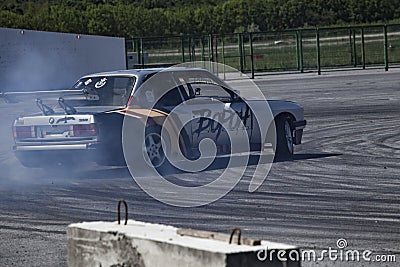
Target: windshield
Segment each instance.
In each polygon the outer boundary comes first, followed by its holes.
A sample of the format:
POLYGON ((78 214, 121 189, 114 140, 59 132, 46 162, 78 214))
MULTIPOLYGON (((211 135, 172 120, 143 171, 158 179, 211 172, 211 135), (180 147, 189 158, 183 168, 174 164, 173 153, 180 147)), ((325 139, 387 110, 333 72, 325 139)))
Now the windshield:
POLYGON ((107 77, 88 77, 80 79, 72 88, 72 90, 78 90, 82 93, 77 96, 69 95, 65 95, 64 98, 66 100, 74 106, 125 106, 128 101, 135 82, 135 77, 117 76, 109 76, 107 77))

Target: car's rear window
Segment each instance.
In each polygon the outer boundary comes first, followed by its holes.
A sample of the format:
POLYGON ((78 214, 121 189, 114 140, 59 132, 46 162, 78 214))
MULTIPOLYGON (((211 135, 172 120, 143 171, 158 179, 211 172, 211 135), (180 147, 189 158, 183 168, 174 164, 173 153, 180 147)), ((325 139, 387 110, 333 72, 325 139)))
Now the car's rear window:
POLYGON ((81 98, 77 99, 73 99, 69 98, 69 100, 74 102, 74 106, 122 106, 126 105, 132 91, 135 81, 135 77, 117 76, 106 76, 102 77, 88 77, 80 79, 72 88, 74 90, 78 90, 82 92, 81 98))

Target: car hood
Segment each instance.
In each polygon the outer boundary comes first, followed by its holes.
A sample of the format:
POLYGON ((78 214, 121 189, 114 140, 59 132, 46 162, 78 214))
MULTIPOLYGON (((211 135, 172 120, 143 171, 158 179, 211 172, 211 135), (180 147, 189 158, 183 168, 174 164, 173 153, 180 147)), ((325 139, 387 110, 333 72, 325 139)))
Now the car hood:
POLYGON ((255 103, 265 103, 265 101, 267 102, 272 111, 277 110, 281 110, 286 109, 290 110, 295 109, 303 109, 303 107, 297 103, 295 102, 283 100, 265 100, 255 99, 257 100, 251 99, 246 99, 246 102, 255 103))

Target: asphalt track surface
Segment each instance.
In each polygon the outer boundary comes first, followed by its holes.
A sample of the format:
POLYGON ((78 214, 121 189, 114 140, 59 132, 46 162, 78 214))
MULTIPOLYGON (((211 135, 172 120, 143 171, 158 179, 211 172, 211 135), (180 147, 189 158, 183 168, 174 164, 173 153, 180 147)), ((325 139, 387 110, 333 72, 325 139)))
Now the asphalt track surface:
MULTIPOLYGON (((195 208, 178 208, 161 203, 148 196, 136 185, 126 168, 108 168, 89 165, 61 173, 57 171, 23 168, 14 157, 11 150, 12 143, 11 124, 15 116, 32 112, 33 101, 29 104, 0 104, 0 266, 63 266, 67 265, 66 252, 66 226, 71 223, 96 220, 115 221, 117 200, 122 197, 128 202, 131 219, 174 225, 180 227, 226 232, 233 227, 241 227, 245 236, 298 245, 302 248, 319 250, 331 247, 335 250, 337 239, 346 238, 349 249, 370 250, 375 254, 395 255, 398 263, 336 262, 327 260, 320 262, 304 262, 302 266, 399 266, 400 254, 400 71, 367 70, 363 71, 325 73, 321 76, 310 74, 277 75, 258 77, 255 81, 269 98, 293 100, 303 105, 308 123, 303 139, 303 144, 297 147, 295 160, 274 163, 271 171, 261 187, 254 193, 248 193, 249 176, 245 176, 230 194, 211 204, 195 208)), ((200 181, 217 175, 222 170, 217 167, 195 174, 172 173, 173 177, 188 181, 200 181)))

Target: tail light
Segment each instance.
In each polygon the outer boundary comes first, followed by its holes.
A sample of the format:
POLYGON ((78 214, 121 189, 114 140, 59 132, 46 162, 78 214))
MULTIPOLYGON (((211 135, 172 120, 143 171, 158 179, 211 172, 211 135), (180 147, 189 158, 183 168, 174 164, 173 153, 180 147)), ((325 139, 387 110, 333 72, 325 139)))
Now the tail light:
POLYGON ((34 126, 14 126, 13 129, 13 134, 15 139, 33 138, 36 137, 35 128, 34 126))
POLYGON ((97 134, 97 129, 96 125, 92 123, 93 124, 79 124, 73 125, 73 135, 77 137, 85 137, 96 136, 97 134))

